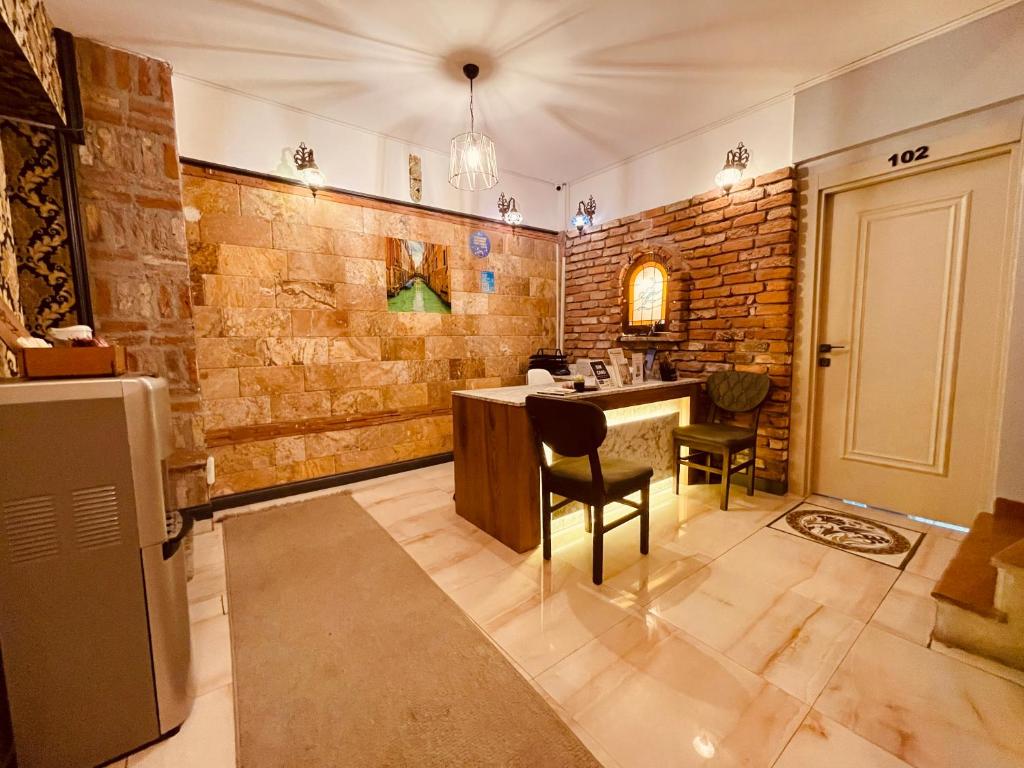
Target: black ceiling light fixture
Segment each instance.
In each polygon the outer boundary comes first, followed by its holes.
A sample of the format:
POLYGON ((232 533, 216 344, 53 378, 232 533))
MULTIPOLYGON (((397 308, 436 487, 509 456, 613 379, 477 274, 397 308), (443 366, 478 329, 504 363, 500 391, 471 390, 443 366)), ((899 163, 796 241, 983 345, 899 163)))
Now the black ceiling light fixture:
POLYGON ((523 222, 523 216, 518 210, 515 197, 506 197, 503 192, 499 196, 497 204, 499 212, 503 221, 514 228, 523 222))
POLYGON ((581 200, 578 206, 578 210, 571 220, 571 225, 575 227, 580 235, 584 229, 593 223, 593 218, 597 209, 597 204, 592 194, 585 203, 581 200))
POLYGON ((299 176, 310 188, 315 198, 317 190, 325 185, 325 177, 315 161, 313 149, 301 141, 293 156, 294 163, 299 176))
POLYGON ((749 161, 750 154, 741 140, 735 149, 731 149, 727 152, 725 165, 715 176, 715 184, 728 194, 732 187, 740 181, 749 161))

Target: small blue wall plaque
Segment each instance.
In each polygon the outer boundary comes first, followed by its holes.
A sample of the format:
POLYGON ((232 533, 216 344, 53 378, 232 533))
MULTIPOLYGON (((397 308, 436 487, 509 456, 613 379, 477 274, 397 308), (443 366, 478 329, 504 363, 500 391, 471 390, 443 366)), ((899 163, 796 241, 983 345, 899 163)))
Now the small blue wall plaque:
POLYGON ((491 242, 489 237, 483 230, 476 230, 469 237, 469 247, 474 256, 480 258, 484 258, 489 255, 491 248, 491 242))
POLYGON ((492 271, 482 271, 480 274, 480 287, 482 292, 487 293, 495 293, 495 273, 492 271))

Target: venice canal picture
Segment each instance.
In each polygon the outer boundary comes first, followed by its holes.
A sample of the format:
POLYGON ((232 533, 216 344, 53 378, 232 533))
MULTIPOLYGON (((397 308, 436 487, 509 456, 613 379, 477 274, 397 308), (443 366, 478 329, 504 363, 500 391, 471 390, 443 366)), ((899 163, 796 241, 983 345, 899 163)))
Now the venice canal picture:
POLYGON ((386 242, 387 293, 389 312, 419 312, 451 314, 450 294, 449 255, 447 246, 418 241, 388 238, 386 242))

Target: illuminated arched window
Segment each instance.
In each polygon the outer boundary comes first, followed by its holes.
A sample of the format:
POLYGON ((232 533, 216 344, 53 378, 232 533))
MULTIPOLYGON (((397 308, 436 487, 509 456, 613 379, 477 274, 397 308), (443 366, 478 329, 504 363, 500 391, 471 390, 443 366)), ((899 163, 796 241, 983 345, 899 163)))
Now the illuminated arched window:
POLYGON ((627 310, 626 325, 628 330, 645 332, 663 329, 667 318, 668 292, 668 272, 660 262, 652 260, 642 260, 634 265, 627 280, 627 310))

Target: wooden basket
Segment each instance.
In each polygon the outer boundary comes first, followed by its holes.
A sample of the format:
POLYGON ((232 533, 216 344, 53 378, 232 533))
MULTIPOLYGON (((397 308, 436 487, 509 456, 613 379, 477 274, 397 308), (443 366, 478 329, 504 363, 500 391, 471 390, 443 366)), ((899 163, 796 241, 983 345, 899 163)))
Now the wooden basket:
POLYGON ((126 356, 124 347, 111 346, 107 347, 74 347, 28 348, 20 349, 20 374, 27 378, 63 378, 116 376, 124 374, 126 370, 126 356))

